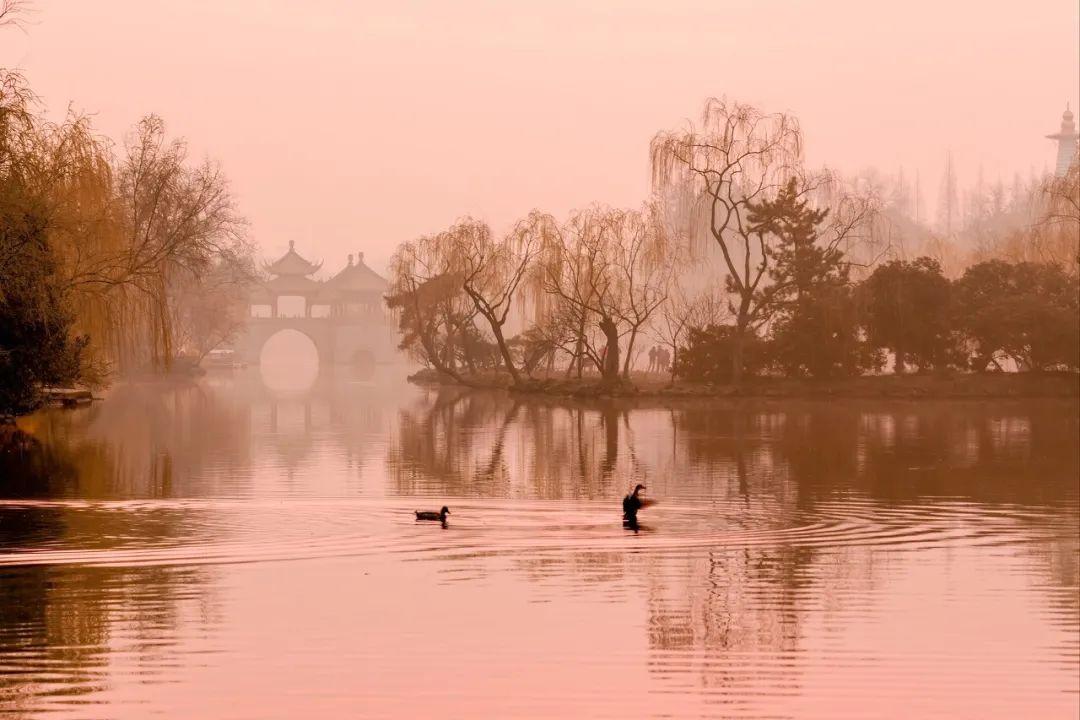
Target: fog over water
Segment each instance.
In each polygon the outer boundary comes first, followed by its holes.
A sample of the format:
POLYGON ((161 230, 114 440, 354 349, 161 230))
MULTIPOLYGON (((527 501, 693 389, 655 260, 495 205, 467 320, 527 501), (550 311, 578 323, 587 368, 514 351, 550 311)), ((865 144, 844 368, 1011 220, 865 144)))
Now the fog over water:
POLYGON ((305 387, 267 386, 274 370, 213 373, 192 386, 118 385, 104 403, 73 411, 51 410, 22 419, 0 454, 0 474, 11 480, 0 506, 0 715, 14 717, 415 717, 419 705, 449 717, 686 717, 908 717, 1075 717, 1078 710, 1080 500, 1076 402, 847 402, 687 401, 665 409, 614 402, 521 401, 500 393, 423 389, 403 383, 404 371, 381 366, 372 378, 325 370, 305 387), (620 526, 619 498, 638 481, 659 504, 644 511, 637 534, 620 526), (451 506, 449 524, 415 522, 412 510, 451 506))

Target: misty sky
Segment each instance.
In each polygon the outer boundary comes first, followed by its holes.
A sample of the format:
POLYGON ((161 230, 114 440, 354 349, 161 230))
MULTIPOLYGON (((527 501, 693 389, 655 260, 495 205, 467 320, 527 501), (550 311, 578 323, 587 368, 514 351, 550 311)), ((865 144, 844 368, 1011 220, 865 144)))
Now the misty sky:
POLYGON ((988 182, 1051 168, 1055 148, 1042 135, 1056 131, 1066 100, 1076 106, 1080 74, 1080 9, 1076 0, 912 0, 908 2, 739 0, 409 1, 293 0, 39 0, 28 28, 0 32, 0 66, 21 68, 55 117, 71 106, 92 113, 101 132, 117 139, 145 112, 158 112, 196 151, 222 161, 257 241, 272 255, 294 238, 302 251, 336 269, 348 253, 365 250, 370 264, 381 270, 396 243, 444 227, 466 212, 488 220, 498 229, 535 206, 562 214, 592 201, 636 205, 648 194, 647 147, 653 132, 696 116, 706 95, 719 95, 798 115, 804 127, 809 161, 852 172, 874 165, 886 172, 921 172, 924 201, 934 203, 947 149, 951 148, 965 186, 981 167, 988 182))

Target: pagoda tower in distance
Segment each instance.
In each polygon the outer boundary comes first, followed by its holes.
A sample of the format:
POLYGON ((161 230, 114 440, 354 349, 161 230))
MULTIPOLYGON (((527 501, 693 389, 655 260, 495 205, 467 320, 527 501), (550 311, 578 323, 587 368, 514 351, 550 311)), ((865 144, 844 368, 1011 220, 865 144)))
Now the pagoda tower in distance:
POLYGON ((1062 116, 1061 126, 1058 133, 1047 135, 1048 139, 1057 140, 1058 144, 1055 171, 1055 176, 1064 177, 1073 163, 1077 161, 1078 149, 1078 141, 1079 137, 1073 115, 1068 105, 1062 116))

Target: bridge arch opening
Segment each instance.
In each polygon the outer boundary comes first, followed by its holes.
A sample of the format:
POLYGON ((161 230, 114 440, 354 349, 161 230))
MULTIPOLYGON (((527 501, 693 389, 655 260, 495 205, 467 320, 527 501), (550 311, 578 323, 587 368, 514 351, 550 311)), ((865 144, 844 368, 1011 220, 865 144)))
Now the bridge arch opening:
POLYGON ((259 366, 263 381, 267 386, 277 390, 296 391, 306 390, 313 385, 319 374, 319 352, 314 340, 303 332, 293 329, 282 329, 272 335, 263 343, 259 358, 259 366))

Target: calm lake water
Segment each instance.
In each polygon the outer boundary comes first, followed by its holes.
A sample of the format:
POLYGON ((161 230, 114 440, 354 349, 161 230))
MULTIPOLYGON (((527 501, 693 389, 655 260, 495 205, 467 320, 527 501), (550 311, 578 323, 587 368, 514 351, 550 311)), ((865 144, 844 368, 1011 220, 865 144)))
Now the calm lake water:
POLYGON ((45 412, 19 421, 26 435, 3 431, 0 472, 0 716, 72 718, 561 717, 1076 718, 1080 712, 1080 460, 1077 404, 1066 402, 692 402, 664 409, 515 399, 504 395, 415 388, 389 369, 370 381, 322 377, 306 392, 269 391, 254 371, 210 376, 191 387, 121 386, 93 408, 45 412), (619 499, 638 480, 659 503, 643 511, 639 533, 621 528, 619 499), (414 522, 412 511, 445 505, 452 509, 448 527, 414 522))

